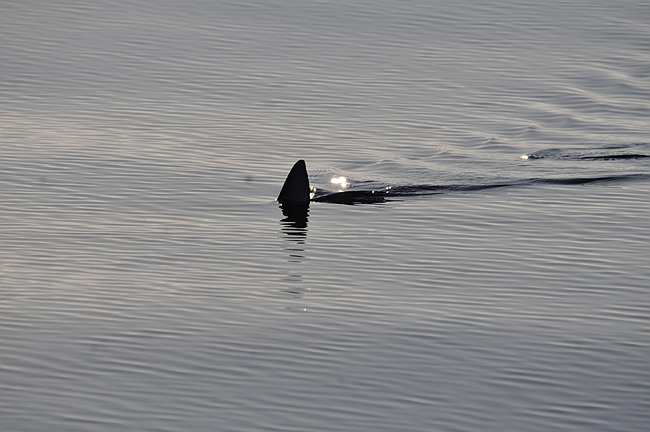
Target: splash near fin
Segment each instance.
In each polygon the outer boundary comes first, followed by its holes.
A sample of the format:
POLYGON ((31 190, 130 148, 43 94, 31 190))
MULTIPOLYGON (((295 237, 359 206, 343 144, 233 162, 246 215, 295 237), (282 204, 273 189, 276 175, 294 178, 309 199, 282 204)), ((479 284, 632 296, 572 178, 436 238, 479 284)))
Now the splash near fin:
POLYGON ((277 200, 284 207, 308 207, 310 199, 310 190, 308 174, 304 160, 298 160, 293 166, 287 177, 277 200))

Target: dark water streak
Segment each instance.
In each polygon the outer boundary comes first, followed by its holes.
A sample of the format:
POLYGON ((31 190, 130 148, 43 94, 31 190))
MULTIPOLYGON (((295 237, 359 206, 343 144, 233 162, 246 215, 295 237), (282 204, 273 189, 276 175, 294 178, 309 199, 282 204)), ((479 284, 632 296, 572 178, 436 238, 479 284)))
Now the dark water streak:
MULTIPOLYGON (((346 204, 365 204, 380 203, 403 197, 442 194, 442 193, 480 191, 489 189, 520 186, 531 186, 537 184, 562 185, 584 185, 593 183, 610 182, 645 181, 650 180, 650 173, 616 173, 581 177, 577 176, 569 177, 551 177, 551 171, 548 178, 527 178, 508 181, 488 182, 477 184, 455 184, 433 185, 427 184, 405 185, 390 185, 364 190, 365 184, 369 183, 375 185, 382 182, 362 182, 354 185, 354 190, 332 192, 322 189, 317 189, 313 201, 346 204)), ((626 150, 635 147, 650 147, 644 143, 592 149, 573 150, 569 149, 546 149, 522 156, 522 159, 534 161, 544 159, 567 161, 616 161, 639 160, 650 158, 650 154, 612 152, 611 149, 626 150)))
POLYGON ((313 201, 343 204, 373 204, 385 202, 405 197, 416 196, 435 195, 454 192, 469 192, 500 188, 522 186, 530 186, 536 184, 565 185, 582 185, 594 183, 608 182, 645 181, 650 180, 650 174, 622 174, 615 175, 592 177, 546 178, 537 178, 490 184, 466 185, 421 185, 393 186, 378 190, 360 190, 336 192, 328 192, 319 188, 313 201))

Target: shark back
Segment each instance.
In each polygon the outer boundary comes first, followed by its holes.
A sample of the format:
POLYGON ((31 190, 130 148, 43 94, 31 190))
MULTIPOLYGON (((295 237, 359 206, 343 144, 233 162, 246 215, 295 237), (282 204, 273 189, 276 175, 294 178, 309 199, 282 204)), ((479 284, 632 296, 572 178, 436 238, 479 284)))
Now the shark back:
POLYGON ((309 179, 304 160, 298 160, 293 166, 286 179, 280 193, 277 198, 277 201, 285 207, 308 207, 310 200, 310 192, 309 179))

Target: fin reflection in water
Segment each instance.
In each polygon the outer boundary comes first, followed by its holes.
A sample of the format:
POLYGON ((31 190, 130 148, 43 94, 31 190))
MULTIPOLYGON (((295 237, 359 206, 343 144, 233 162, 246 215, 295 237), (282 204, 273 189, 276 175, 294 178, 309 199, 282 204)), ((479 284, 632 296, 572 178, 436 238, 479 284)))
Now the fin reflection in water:
MULTIPOLYGON (((307 291, 303 277, 305 254, 309 207, 281 206, 282 212, 284 218, 280 221, 286 244, 285 249, 288 256, 288 267, 285 281, 287 285, 283 291, 289 294, 293 297, 303 298, 305 291, 307 291)), ((302 311, 307 311, 307 306, 301 306, 302 311)))
POLYGON ((289 257, 291 262, 300 261, 304 258, 304 246, 306 241, 309 209, 308 207, 289 207, 282 206, 282 212, 285 217, 281 220, 282 230, 287 240, 291 243, 288 247, 289 257))
POLYGON ((304 230, 306 236, 306 230, 308 223, 309 207, 299 207, 285 206, 281 205, 282 213, 284 217, 281 221, 284 226, 296 229, 300 229, 304 230))

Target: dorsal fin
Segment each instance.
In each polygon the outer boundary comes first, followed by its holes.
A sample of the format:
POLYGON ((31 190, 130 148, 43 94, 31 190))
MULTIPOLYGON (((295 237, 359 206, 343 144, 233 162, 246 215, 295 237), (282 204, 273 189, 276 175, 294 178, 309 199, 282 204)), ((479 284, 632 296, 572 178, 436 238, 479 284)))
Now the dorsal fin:
POLYGON ((287 177, 280 193, 277 199, 283 206, 300 207, 308 207, 310 199, 310 190, 308 174, 304 160, 298 160, 293 166, 287 177))

